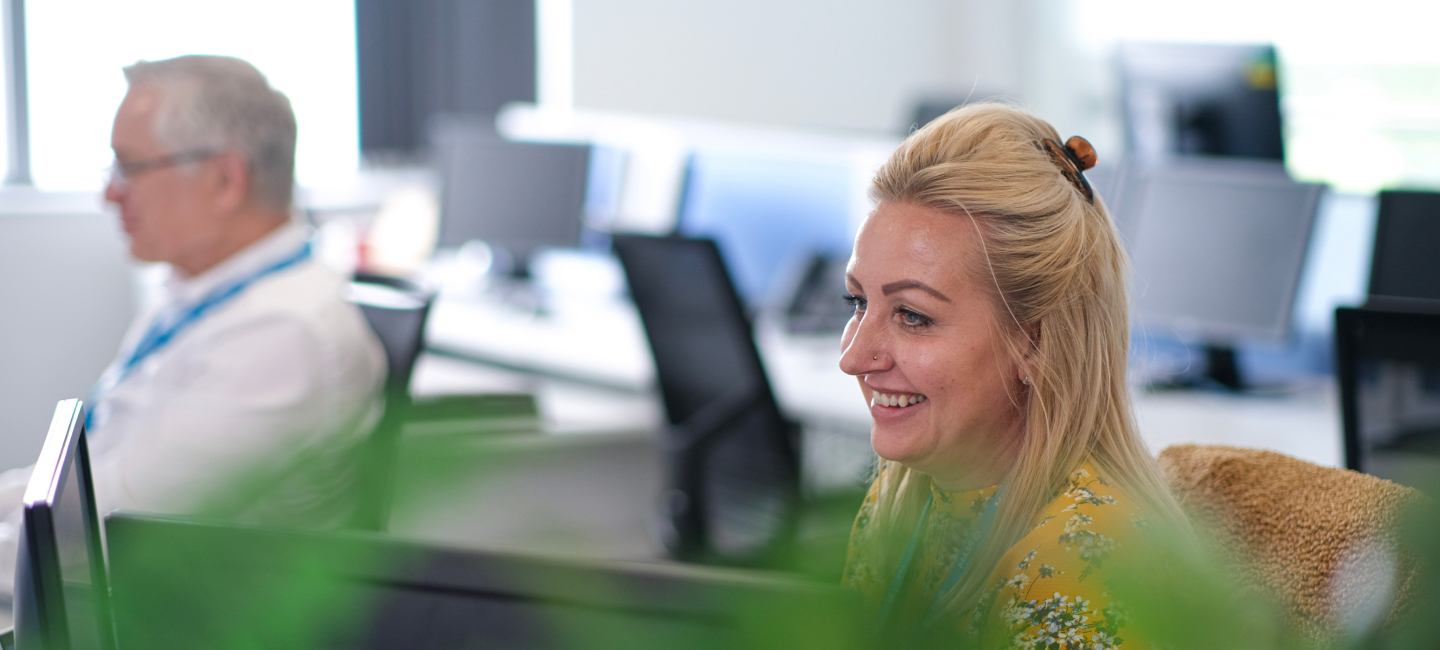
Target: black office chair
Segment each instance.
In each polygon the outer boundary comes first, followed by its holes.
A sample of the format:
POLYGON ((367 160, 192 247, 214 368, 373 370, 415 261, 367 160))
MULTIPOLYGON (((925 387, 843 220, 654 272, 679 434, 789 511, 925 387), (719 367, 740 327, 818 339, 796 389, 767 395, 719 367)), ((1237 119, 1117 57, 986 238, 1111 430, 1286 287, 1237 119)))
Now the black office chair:
POLYGON ((709 240, 616 235, 612 243, 623 265, 653 353, 670 426, 663 435, 671 473, 661 521, 662 538, 672 555, 681 560, 728 564, 765 565, 780 559, 792 541, 799 509, 798 428, 783 417, 774 398, 741 303, 714 243, 709 240))
POLYGON ((1440 256, 1435 256, 1435 248, 1440 239, 1440 192, 1408 191, 1380 191, 1366 307, 1412 311, 1440 311, 1440 256))
POLYGON ((1344 434, 1345 467, 1416 487, 1440 467, 1440 313, 1432 311, 1365 308, 1339 308, 1336 312, 1335 337, 1344 434))
POLYGON ((372 432, 363 452, 360 506, 351 523, 352 527, 365 530, 384 530, 387 525, 393 488, 393 470, 398 438, 411 406, 409 387, 415 364, 423 348, 425 326, 434 297, 433 291, 409 280, 357 272, 349 286, 349 300, 358 306, 384 347, 388 370, 385 385, 385 407, 380 420, 372 432))

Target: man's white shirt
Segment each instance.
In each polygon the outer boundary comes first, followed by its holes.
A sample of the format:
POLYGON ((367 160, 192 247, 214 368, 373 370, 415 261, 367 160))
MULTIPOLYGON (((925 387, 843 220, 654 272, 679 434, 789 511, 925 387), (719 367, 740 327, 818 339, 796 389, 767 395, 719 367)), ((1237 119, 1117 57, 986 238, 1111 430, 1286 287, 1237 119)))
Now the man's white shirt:
MULTIPOLYGON (((380 414, 386 365, 383 349, 357 307, 345 300, 345 280, 313 257, 259 279, 176 334, 174 338, 136 364, 116 385, 103 389, 94 405, 88 438, 97 504, 102 513, 116 509, 173 514, 203 512, 243 522, 308 528, 340 526, 355 511, 361 446, 380 414)), ((303 227, 290 223, 197 277, 183 278, 174 273, 166 282, 161 303, 143 312, 131 327, 106 378, 115 378, 156 318, 172 321, 216 290, 250 277, 299 251, 309 235, 303 227)), ((0 473, 0 510, 9 514, 0 527, 0 590, 10 586, 19 526, 19 500, 32 468, 0 473)))

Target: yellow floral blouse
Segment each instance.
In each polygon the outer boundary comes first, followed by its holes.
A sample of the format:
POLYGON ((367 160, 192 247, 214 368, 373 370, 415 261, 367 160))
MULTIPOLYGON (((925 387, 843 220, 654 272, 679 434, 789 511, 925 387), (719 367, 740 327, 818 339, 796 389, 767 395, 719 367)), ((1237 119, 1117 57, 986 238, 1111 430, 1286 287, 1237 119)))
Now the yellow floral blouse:
MULTIPOLYGON (((1030 533, 1009 549, 991 573, 973 622, 957 622, 957 632, 973 640, 1004 647, 1102 650, 1139 645, 1125 639, 1125 620, 1118 604, 1109 597, 1101 570, 1130 530, 1146 525, 1130 503, 1088 461, 1070 475, 1067 488, 1042 510, 1030 533)), ((917 581, 910 581, 907 595, 929 603, 950 571, 971 528, 979 521, 997 487, 958 493, 946 493, 932 486, 934 501, 915 559, 917 581)), ((854 525, 844 580, 876 605, 883 599, 893 579, 871 566, 863 540, 875 509, 876 489, 873 484, 854 525)))

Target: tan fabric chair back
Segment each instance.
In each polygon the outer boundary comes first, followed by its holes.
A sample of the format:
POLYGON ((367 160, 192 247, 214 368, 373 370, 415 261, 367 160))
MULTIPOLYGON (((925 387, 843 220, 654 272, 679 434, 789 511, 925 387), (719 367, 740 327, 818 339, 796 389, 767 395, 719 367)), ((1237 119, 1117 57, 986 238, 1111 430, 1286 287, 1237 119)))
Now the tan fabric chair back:
POLYGON ((1363 628, 1393 621, 1418 587, 1417 565, 1401 550, 1399 521, 1406 507, 1424 498, 1417 490, 1354 471, 1325 467, 1268 451, 1225 446, 1179 445, 1163 450, 1158 459, 1178 500, 1196 520, 1197 529, 1224 549, 1234 550, 1235 579, 1247 590, 1267 591, 1279 599, 1297 630, 1314 642, 1328 643, 1363 628))

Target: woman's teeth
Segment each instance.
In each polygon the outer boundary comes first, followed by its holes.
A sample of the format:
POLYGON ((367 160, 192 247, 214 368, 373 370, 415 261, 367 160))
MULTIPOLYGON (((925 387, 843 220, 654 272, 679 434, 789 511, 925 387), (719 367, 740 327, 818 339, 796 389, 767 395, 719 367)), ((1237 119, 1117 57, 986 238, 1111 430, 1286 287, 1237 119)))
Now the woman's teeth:
POLYGON ((877 405, 903 408, 912 405, 920 403, 926 400, 926 396, 917 394, 911 395, 891 395, 876 391, 872 393, 872 406, 877 405))

